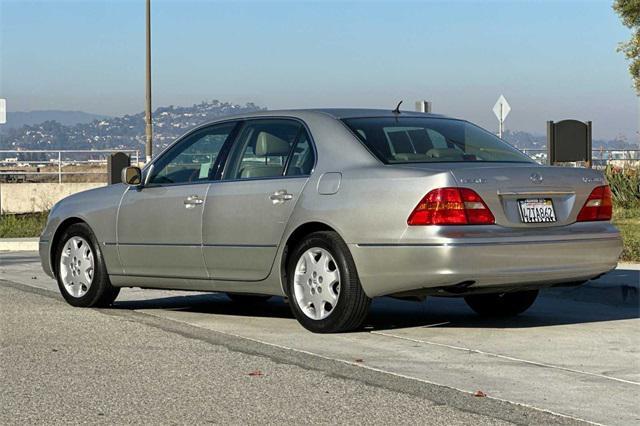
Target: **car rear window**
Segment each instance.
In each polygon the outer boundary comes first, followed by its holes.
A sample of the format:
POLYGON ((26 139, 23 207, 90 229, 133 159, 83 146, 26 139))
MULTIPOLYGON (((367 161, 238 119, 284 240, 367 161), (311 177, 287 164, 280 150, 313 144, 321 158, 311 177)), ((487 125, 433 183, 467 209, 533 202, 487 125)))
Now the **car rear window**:
POLYGON ((527 156, 496 136, 466 121, 452 119, 420 117, 380 117, 378 118, 363 118, 343 119, 343 121, 374 155, 386 164, 437 162, 533 162, 527 156))

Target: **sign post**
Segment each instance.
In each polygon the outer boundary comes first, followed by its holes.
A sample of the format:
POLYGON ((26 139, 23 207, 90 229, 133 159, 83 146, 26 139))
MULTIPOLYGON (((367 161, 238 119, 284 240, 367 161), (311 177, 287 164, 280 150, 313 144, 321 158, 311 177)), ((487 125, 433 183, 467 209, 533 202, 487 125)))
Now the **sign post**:
POLYGON ((502 139, 504 128, 504 121, 511 110, 511 108, 506 99, 502 94, 500 96, 493 108, 493 111, 499 121, 499 127, 498 136, 502 139))
POLYGON ((0 124, 5 124, 6 122, 6 99, 0 99, 0 124))

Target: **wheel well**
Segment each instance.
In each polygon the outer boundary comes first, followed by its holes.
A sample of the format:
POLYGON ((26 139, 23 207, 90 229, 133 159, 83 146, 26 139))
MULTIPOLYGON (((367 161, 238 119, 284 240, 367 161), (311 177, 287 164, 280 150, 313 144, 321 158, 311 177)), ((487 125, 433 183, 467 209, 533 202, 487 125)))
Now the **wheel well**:
POLYGON ((56 249, 58 245, 60 239, 64 231, 74 224, 81 223, 86 223, 85 221, 79 218, 75 217, 71 217, 64 220, 57 228, 51 241, 50 248, 50 261, 52 270, 55 276, 57 273, 57 264, 54 258, 56 249))
POLYGON ((287 278, 287 265, 290 253, 292 248, 308 235, 315 232, 324 231, 330 231, 337 232, 337 231, 324 223, 318 222, 309 222, 300 226, 291 233, 285 245, 281 261, 281 285, 284 292, 286 287, 285 285, 287 278))

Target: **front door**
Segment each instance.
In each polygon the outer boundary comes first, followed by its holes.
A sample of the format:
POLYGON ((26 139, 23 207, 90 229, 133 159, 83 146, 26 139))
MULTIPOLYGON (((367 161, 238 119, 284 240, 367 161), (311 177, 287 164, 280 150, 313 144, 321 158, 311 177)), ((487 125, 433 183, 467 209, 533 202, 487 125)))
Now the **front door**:
POLYGON ((206 266, 211 277, 222 280, 257 281, 267 277, 272 267, 279 244, 290 216, 299 199, 314 165, 314 152, 308 133, 299 121, 285 119, 257 119, 246 121, 242 128, 225 165, 223 179, 212 184, 207 197, 203 219, 203 250, 206 266))
POLYGON ((188 135, 159 157, 147 174, 143 188, 131 188, 125 193, 119 209, 117 224, 117 244, 125 274, 139 276, 189 278, 208 278, 202 255, 202 215, 208 190, 218 167, 217 157, 238 123, 223 123, 198 130, 188 135))

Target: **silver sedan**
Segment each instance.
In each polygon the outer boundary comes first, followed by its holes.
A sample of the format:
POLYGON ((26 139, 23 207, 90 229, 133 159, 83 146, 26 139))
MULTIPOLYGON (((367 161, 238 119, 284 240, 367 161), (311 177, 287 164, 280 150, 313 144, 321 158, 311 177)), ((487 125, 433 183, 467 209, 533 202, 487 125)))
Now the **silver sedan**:
POLYGON ((225 292, 236 303, 262 303, 272 295, 287 296, 293 313, 302 325, 313 332, 339 332, 358 328, 363 323, 372 298, 382 296, 422 299, 427 296, 464 297, 470 307, 481 315, 506 316, 519 314, 532 305, 541 287, 581 284, 614 268, 621 250, 620 234, 610 222, 612 209, 611 192, 602 174, 594 170, 541 166, 490 133, 466 121, 427 114, 395 111, 334 109, 261 112, 228 118, 193 129, 161 153, 143 169, 131 166, 123 171, 123 183, 75 194, 54 205, 40 240, 40 253, 44 271, 57 279, 62 296, 74 307, 110 306, 123 286, 225 292))

